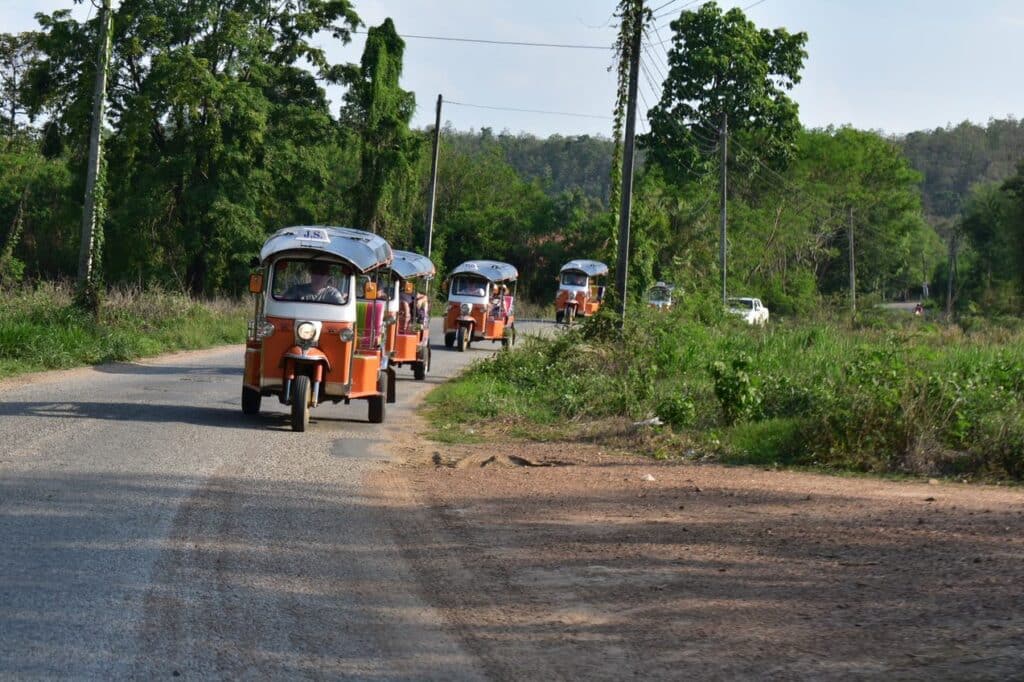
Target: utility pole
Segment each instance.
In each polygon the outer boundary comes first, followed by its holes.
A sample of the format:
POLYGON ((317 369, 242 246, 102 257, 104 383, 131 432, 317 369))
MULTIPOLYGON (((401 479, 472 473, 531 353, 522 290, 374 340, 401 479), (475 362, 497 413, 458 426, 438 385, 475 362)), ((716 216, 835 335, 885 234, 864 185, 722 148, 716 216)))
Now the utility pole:
POLYGON ((96 303, 97 292, 91 290, 96 286, 94 271, 99 254, 95 253, 97 232, 101 227, 97 209, 97 190, 97 180, 102 162, 102 131, 104 124, 105 101, 111 44, 111 0, 104 0, 100 18, 100 36, 96 64, 89 152, 81 232, 79 260, 77 274, 79 293, 90 306, 96 303))
POLYGON ((849 262, 849 277, 850 299, 851 313, 856 314, 856 282, 854 230, 853 213, 853 206, 848 207, 848 240, 849 262))
POLYGON ((426 229, 425 255, 429 258, 431 254, 432 244, 432 234, 434 222, 434 214, 436 202, 437 176, 441 123, 441 117, 443 97, 440 93, 437 98, 435 128, 434 132, 432 158, 428 205, 427 206, 426 229))
POLYGON ((958 240, 958 234, 954 230, 950 237, 948 260, 947 285, 946 308, 945 310, 947 321, 951 321, 953 312, 953 303, 954 281, 956 267, 958 240))
POLYGON ((722 297, 723 304, 727 303, 727 201, 728 125, 727 113, 723 112, 720 144, 721 150, 720 199, 720 262, 722 297))
POLYGON ((627 274, 629 258, 629 249, 634 160, 636 115, 639 65, 644 12, 643 0, 637 0, 633 9, 632 28, 633 32, 630 42, 630 62, 625 135, 622 171, 618 247, 616 274, 616 289, 619 300, 619 308, 620 324, 624 324, 627 294, 627 274))

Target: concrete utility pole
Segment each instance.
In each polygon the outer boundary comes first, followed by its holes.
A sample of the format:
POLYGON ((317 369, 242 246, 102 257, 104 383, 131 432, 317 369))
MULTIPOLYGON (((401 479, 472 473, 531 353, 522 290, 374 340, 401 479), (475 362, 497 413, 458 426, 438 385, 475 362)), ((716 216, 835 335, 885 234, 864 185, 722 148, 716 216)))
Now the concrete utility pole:
POLYGON ((953 310, 954 281, 956 270, 957 260, 958 234, 954 231, 950 237, 948 260, 947 285, 947 291, 945 311, 947 320, 952 320, 953 310))
POLYGON ((722 117, 721 138, 720 142, 721 150, 720 205, 720 262, 722 297, 723 304, 727 303, 727 201, 728 125, 727 113, 723 113, 722 117))
POLYGON ((105 101, 112 36, 111 0, 104 0, 100 18, 100 38, 96 63, 96 74, 94 87, 90 142, 81 232, 79 260, 77 278, 80 292, 90 287, 94 282, 94 253, 97 230, 99 226, 96 213, 96 183, 102 161, 102 130, 104 125, 105 101))
POLYGON ((633 31, 630 42, 630 63, 623 161, 622 168, 618 247, 616 271, 616 290, 618 294, 620 322, 624 323, 626 306, 632 193, 633 183, 636 115, 639 66, 644 9, 642 0, 637 0, 634 8, 633 31))
POLYGON ((441 117, 443 97, 440 93, 437 98, 435 128, 433 142, 431 172, 429 188, 429 196, 427 208, 425 254, 429 258, 431 254, 432 244, 432 234, 434 222, 434 216, 436 201, 437 177, 441 123, 441 117))
POLYGON ((851 313, 856 313, 856 282, 854 228, 853 215, 853 206, 848 207, 848 240, 849 262, 849 277, 850 299, 851 313))

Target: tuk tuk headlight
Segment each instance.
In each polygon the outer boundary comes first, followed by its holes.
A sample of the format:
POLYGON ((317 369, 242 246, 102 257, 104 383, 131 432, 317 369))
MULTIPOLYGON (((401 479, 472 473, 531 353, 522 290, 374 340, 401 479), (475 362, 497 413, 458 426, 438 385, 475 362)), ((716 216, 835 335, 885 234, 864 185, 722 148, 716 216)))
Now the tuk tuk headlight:
POLYGON ((312 341, 316 335, 316 327, 312 322, 300 322, 296 327, 296 337, 302 341, 312 341))
POLYGON ((472 311, 472 305, 467 303, 463 303, 460 307, 460 311, 461 315, 466 316, 470 315, 472 311))
POLYGON ((341 341, 347 343, 351 342, 354 338, 354 332, 352 328, 346 327, 339 332, 339 337, 341 341))

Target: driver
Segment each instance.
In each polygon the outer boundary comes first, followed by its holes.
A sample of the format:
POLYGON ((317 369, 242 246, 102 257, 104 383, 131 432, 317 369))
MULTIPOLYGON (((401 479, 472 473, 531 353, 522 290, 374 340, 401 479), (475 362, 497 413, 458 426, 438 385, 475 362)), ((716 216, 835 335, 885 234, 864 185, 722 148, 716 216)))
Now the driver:
POLYGON ((309 265, 310 279, 309 283, 296 284, 288 288, 285 292, 284 297, 293 300, 319 302, 340 305, 345 303, 344 297, 338 289, 331 285, 330 266, 326 263, 314 262, 309 265))

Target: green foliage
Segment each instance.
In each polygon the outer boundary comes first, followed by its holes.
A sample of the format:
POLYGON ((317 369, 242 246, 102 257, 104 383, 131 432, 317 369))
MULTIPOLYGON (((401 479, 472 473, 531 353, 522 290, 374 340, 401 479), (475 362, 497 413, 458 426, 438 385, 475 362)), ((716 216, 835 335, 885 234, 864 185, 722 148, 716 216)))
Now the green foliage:
POLYGON ((804 33, 791 34, 785 29, 758 29, 738 7, 724 12, 715 2, 707 2, 695 10, 683 10, 678 18, 670 23, 673 44, 668 57, 669 70, 661 100, 649 113, 651 133, 643 138, 643 144, 653 160, 675 178, 689 178, 707 171, 713 158, 707 152, 708 143, 713 144, 724 117, 728 118, 730 131, 758 149, 773 163, 780 165, 793 154, 792 143, 800 129, 796 103, 785 93, 798 83, 807 54, 804 49, 808 36, 804 33))
POLYGON ((411 207, 412 173, 423 142, 422 138, 411 133, 409 123, 415 110, 415 96, 399 87, 405 44, 397 33, 392 21, 389 17, 380 26, 369 29, 359 72, 351 80, 343 117, 360 145, 360 181, 353 187, 356 225, 379 234, 396 243, 407 243, 410 239, 411 207))
POLYGON ((719 360, 711 363, 708 368, 714 383, 714 392, 720 403, 725 425, 732 425, 739 421, 748 419, 755 414, 761 404, 761 394, 757 387, 753 385, 748 370, 751 364, 751 357, 742 353, 731 361, 729 365, 719 360))
POLYGON ((76 305, 70 286, 41 285, 34 288, 4 289, 0 298, 0 377, 32 371, 127 360, 174 350, 198 348, 224 343, 238 343, 244 339, 245 321, 250 308, 247 304, 239 301, 201 303, 181 294, 172 294, 155 290, 147 292, 115 290, 103 299, 97 318, 76 305))
POLYGON ((552 339, 535 339, 516 350, 475 365, 464 378, 439 388, 431 397, 432 410, 463 430, 496 422, 528 431, 531 425, 612 418, 638 420, 658 415, 683 442, 700 443, 726 461, 821 466, 860 471, 1010 477, 1019 479, 1024 471, 1021 416, 1024 412, 1024 331, 984 326, 971 333, 932 325, 918 318, 877 316, 870 325, 854 328, 825 321, 753 329, 732 320, 700 321, 698 316, 707 303, 687 299, 669 314, 637 309, 619 333, 600 316, 552 339))

